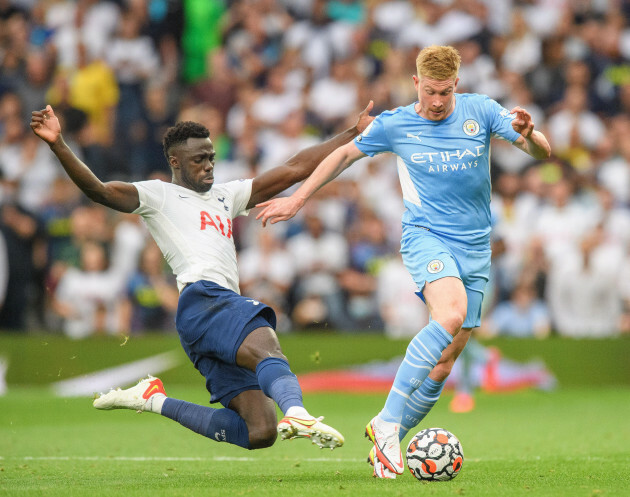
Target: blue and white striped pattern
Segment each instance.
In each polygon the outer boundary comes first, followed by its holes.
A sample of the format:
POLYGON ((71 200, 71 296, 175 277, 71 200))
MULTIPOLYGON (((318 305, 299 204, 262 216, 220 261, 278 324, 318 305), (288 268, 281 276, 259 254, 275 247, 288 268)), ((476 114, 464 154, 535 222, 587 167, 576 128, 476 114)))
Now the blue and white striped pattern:
POLYGON ((407 401, 403 412, 399 434, 399 439, 402 440, 408 432, 419 424, 426 416, 433 407, 439 398, 444 387, 445 381, 437 382, 429 377, 427 377, 419 388, 411 394, 407 401))
POLYGON ((452 337, 437 321, 431 321, 414 337, 408 346, 405 357, 398 370, 384 407, 379 418, 389 422, 401 423, 403 411, 412 393, 422 385, 430 372, 437 363, 443 350, 452 342, 452 337))

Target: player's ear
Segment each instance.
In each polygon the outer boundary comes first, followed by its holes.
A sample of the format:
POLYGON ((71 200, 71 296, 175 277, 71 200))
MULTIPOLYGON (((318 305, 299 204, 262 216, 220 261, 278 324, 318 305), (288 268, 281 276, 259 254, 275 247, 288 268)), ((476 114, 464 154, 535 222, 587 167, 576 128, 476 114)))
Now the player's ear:
POLYGON ((174 156, 170 155, 168 158, 168 160, 169 164, 172 168, 177 169, 179 168, 179 164, 178 159, 174 156))

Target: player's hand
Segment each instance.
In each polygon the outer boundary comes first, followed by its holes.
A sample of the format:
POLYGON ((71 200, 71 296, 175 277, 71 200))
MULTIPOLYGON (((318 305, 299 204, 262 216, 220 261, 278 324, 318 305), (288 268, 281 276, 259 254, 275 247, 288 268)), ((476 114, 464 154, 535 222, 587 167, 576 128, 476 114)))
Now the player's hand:
POLYGON ((512 126, 515 131, 520 134, 525 138, 529 138, 534 130, 534 123, 530 114, 524 109, 518 106, 512 109, 510 113, 515 115, 515 117, 512 121, 512 126))
POLYGON ((257 220, 262 219, 262 226, 265 227, 268 220, 271 224, 292 219, 304 204, 304 200, 292 196, 273 199, 257 204, 256 207, 265 207, 256 217, 257 220))
POLYGON ((372 100, 370 100, 366 108, 360 113, 359 117, 355 126, 360 134, 366 129, 369 124, 373 121, 375 117, 369 115, 372 109, 374 104, 372 100))
POLYGON ((59 138, 61 134, 61 129, 59 121, 50 105, 47 105, 45 109, 38 111, 33 111, 30 126, 34 133, 43 140, 50 145, 53 145, 59 138))

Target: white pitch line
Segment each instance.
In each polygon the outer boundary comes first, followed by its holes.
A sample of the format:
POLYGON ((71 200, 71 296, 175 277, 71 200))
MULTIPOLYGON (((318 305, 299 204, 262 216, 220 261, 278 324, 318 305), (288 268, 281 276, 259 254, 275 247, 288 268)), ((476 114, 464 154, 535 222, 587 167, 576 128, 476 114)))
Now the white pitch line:
MULTIPOLYGON (((4 457, 0 456, 0 460, 8 460, 12 459, 16 460, 33 461, 97 461, 101 462, 112 461, 135 462, 252 462, 259 461, 261 458, 245 457, 217 456, 208 458, 196 457, 148 457, 114 456, 110 457, 102 456, 42 456, 4 457)), ((325 458, 299 458, 300 461, 307 462, 347 462, 354 463, 363 461, 363 459, 331 458, 325 458)), ((273 460, 280 461, 289 459, 283 458, 273 458, 273 460)))
MULTIPOLYGON (((209 457, 162 457, 106 456, 0 456, 0 461, 7 461, 11 460, 24 461, 92 461, 105 462, 109 461, 120 462, 258 462, 261 458, 249 457, 219 456, 209 457)), ((273 458, 265 457, 266 460, 281 461, 296 461, 308 463, 326 462, 359 463, 365 462, 365 458, 332 458, 322 457, 300 458, 274 457, 273 458)), ((464 462, 475 463, 505 461, 503 458, 467 458, 464 462)), ((541 460, 541 456, 533 456, 531 457, 520 457, 515 459, 519 461, 537 461, 541 460)), ((607 461, 607 458, 598 456, 590 456, 585 459, 588 461, 607 461)), ((569 461, 573 460, 581 462, 582 458, 575 458, 565 458, 569 461)))

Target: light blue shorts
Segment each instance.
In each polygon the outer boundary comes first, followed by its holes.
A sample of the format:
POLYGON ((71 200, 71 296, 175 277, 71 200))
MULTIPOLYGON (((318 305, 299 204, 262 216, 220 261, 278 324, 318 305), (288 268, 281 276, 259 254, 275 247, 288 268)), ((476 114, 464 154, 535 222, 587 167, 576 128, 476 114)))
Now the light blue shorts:
POLYGON ((448 239, 423 228, 404 225, 401 243, 401 254, 405 265, 419 289, 418 296, 424 300, 422 292, 426 283, 450 276, 458 278, 463 282, 468 299, 467 314, 462 328, 473 328, 481 325, 481 309, 486 284, 489 278, 491 255, 491 248, 475 249, 458 244, 448 239))

